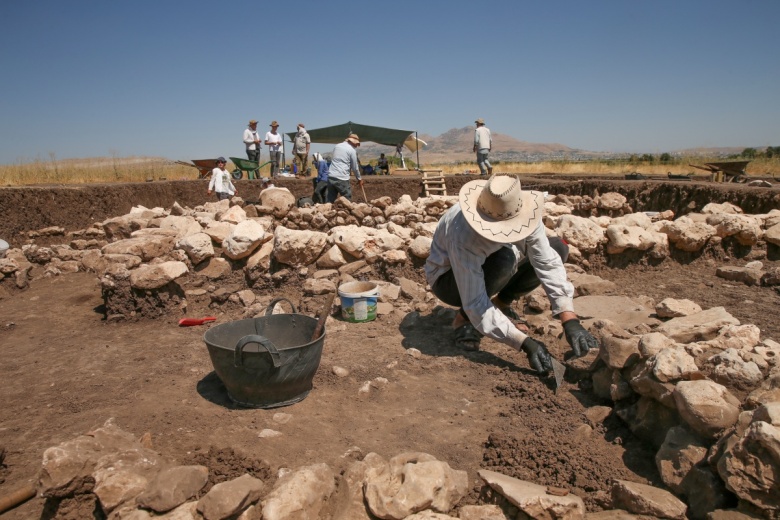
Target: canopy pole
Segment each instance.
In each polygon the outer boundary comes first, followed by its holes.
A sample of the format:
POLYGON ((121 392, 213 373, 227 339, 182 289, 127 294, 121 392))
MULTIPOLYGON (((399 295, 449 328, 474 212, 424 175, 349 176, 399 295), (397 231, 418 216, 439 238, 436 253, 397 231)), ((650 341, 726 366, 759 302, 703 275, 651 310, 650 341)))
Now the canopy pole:
POLYGON ((417 157, 418 171, 421 170, 421 166, 419 156, 419 142, 417 138, 418 136, 417 131, 415 131, 415 138, 416 142, 415 143, 417 148, 416 153, 417 153, 417 157))

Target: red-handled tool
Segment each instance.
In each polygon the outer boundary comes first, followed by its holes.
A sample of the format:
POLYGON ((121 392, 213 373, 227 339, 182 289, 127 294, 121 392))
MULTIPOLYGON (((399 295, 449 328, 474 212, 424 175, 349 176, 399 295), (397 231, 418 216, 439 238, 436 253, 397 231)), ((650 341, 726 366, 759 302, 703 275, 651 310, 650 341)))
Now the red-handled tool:
POLYGON ((201 325, 207 322, 216 321, 216 317, 205 317, 203 318, 182 318, 179 322, 179 326, 194 326, 201 325))

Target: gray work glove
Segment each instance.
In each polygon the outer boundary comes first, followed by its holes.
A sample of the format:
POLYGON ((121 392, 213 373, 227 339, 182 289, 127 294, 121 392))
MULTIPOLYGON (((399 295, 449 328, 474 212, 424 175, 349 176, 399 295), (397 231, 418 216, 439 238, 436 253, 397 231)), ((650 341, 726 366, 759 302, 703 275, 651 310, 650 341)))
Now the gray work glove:
POLYGON ((597 341, 580 323, 579 319, 573 319, 562 323, 567 341, 570 345, 574 353, 575 357, 580 357, 585 355, 591 349, 597 349, 599 346, 597 341))
POLYGON ((551 357, 546 347, 543 343, 536 341, 529 337, 527 337, 524 341, 521 347, 528 357, 529 363, 534 370, 540 374, 545 375, 552 370, 552 366, 551 357))

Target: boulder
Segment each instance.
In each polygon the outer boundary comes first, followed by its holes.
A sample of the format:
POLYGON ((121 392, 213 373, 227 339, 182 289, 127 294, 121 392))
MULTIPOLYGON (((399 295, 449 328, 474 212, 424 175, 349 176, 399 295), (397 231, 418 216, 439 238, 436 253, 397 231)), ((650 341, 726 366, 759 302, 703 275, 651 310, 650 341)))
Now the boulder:
POLYGON ((478 475, 493 489, 504 496, 510 502, 522 511, 524 518, 567 520, 581 520, 585 514, 585 507, 581 498, 573 494, 567 494, 563 496, 546 492, 548 487, 517 479, 492 471, 483 469, 478 471, 478 475))
POLYGON ((236 226, 222 244, 225 256, 234 260, 241 259, 250 256, 255 249, 264 241, 265 235, 265 231, 262 225, 253 220, 245 220, 236 225, 236 226))
POLYGON ((679 413, 681 417, 693 431, 706 438, 710 439, 714 438, 724 430, 734 425, 739 417, 740 407, 739 400, 730 393, 724 386, 709 380, 696 380, 692 381, 682 381, 677 384, 673 396, 679 413))
POLYGON ((182 262, 176 261, 168 261, 157 264, 144 264, 130 272, 130 283, 133 288, 150 290, 159 288, 164 286, 170 282, 189 272, 187 265, 182 262))

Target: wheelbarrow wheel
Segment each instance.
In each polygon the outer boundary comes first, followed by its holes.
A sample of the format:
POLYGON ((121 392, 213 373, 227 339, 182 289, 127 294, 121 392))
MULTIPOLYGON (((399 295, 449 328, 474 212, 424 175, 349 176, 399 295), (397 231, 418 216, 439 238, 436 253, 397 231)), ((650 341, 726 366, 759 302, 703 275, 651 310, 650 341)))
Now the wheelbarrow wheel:
POLYGON ((243 171, 239 169, 237 169, 232 172, 231 173, 232 178, 235 180, 240 180, 243 176, 243 171))

